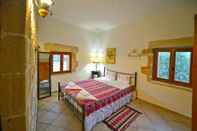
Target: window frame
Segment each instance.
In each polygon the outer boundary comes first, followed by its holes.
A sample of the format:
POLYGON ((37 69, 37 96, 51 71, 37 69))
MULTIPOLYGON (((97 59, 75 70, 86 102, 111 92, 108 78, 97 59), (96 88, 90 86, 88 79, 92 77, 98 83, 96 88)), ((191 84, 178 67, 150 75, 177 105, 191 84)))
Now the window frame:
POLYGON ((171 84, 177 85, 180 86, 191 87, 192 79, 191 80, 192 76, 192 62, 193 58, 192 57, 192 52, 193 54, 192 48, 156 48, 154 49, 153 50, 153 80, 164 82, 171 84), (188 83, 177 81, 175 79, 175 72, 176 56, 176 52, 191 52, 190 70, 190 82, 188 83), (157 76, 158 70, 158 56, 159 52, 170 52, 170 60, 169 75, 169 79, 164 79, 160 78, 157 76))
POLYGON ((72 71, 72 53, 70 52, 51 52, 50 56, 50 60, 51 72, 53 74, 58 74, 67 73, 71 73, 72 71), (53 69, 53 55, 60 55, 60 71, 54 72, 53 69), (64 62, 64 55, 68 55, 69 57, 69 70, 65 71, 63 70, 64 62))

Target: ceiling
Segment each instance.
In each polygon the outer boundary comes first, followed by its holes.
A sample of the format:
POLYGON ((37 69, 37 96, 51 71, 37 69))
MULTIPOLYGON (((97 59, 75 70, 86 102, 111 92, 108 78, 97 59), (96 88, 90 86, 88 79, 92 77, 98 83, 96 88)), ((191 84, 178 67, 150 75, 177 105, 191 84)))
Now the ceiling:
POLYGON ((197 0, 56 0, 56 4, 52 7, 53 12, 53 16, 52 17, 71 24, 79 26, 86 29, 93 30, 108 30, 113 28, 119 25, 124 24, 135 22, 139 20, 142 20, 154 14, 159 13, 172 12, 176 10, 183 10, 186 8, 184 7, 190 8, 190 6, 197 7, 197 0))

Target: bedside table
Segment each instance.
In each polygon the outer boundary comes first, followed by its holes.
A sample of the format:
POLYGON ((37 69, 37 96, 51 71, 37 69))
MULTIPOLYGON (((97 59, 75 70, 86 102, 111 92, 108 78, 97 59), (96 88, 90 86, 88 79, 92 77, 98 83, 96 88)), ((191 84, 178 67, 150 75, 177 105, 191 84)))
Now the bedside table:
POLYGON ((92 79, 101 77, 101 72, 99 71, 91 71, 91 77, 92 79))

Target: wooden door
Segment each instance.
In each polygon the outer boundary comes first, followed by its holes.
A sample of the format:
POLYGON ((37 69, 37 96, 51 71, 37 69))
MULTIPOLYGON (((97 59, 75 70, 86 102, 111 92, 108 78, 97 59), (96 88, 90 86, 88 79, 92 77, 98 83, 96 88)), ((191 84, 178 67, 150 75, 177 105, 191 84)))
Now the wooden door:
POLYGON ((193 66, 192 73, 193 73, 192 77, 192 81, 193 95, 193 107, 192 122, 193 120, 192 125, 192 131, 197 131, 197 14, 195 17, 195 39, 193 51, 193 66))
POLYGON ((48 80, 49 78, 49 70, 50 72, 49 67, 49 62, 40 62, 39 65, 39 77, 40 77, 39 81, 48 80))

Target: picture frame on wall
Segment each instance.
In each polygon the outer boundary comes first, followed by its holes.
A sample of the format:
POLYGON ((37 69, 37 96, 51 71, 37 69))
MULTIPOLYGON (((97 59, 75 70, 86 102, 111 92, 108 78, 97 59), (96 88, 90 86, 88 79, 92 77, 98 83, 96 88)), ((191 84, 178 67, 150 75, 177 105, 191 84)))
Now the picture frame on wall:
POLYGON ((106 64, 115 64, 116 62, 116 48, 107 48, 106 51, 106 64))

